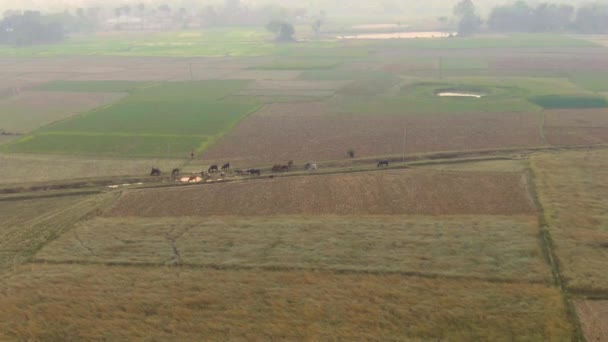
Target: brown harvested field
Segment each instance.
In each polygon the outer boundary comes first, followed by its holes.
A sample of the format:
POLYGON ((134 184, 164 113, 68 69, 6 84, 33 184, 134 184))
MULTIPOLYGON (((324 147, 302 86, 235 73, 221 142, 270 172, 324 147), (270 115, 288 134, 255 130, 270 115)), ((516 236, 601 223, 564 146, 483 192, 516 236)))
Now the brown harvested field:
POLYGON ((591 145, 608 144, 608 127, 583 128, 579 127, 549 127, 544 129, 545 136, 548 143, 554 146, 568 146, 591 145))
POLYGON ((126 192, 111 211, 108 216, 140 216, 144 217, 232 215, 241 216, 310 215, 398 215, 405 214, 438 215, 475 214, 507 215, 530 214, 535 212, 534 206, 528 194, 525 177, 520 174, 499 173, 451 172, 446 173, 421 170, 407 170, 329 175, 287 177, 220 184, 211 184, 182 188, 157 189, 126 192))
POLYGON ((556 110, 545 111, 545 125, 544 132, 548 143, 557 146, 582 145, 603 144, 608 143, 608 109, 603 108, 601 109, 556 110))
POLYGON ((295 160, 300 162, 324 160, 343 159, 350 148, 354 149, 359 157, 365 157, 383 155, 402 155, 404 128, 407 128, 405 153, 415 153, 428 152, 539 146, 544 144, 540 135, 540 113, 460 114, 401 116, 348 115, 330 114, 326 104, 318 102, 271 104, 245 119, 223 138, 204 153, 202 159, 209 161, 219 159, 248 164, 265 163, 273 163, 289 160, 295 160))
POLYGON ((605 209, 608 192, 608 151, 598 150, 586 152, 571 152, 536 156, 532 158, 531 163, 536 176, 536 183, 554 245, 554 250, 561 265, 563 278, 567 287, 575 291, 597 291, 606 293, 608 289, 608 274, 606 270, 606 260, 608 260, 608 213, 605 209))
POLYGON ((568 127, 587 128, 608 127, 608 108, 597 108, 599 109, 551 110, 545 111, 545 127, 568 127))
POLYGON ((0 101, 0 129, 13 133, 26 133, 33 130, 56 121, 100 107, 114 102, 126 96, 126 94, 114 93, 59 92, 24 91, 15 96, 0 101))
POLYGON ((585 54, 571 54, 553 55, 544 54, 544 56, 536 56, 532 58, 529 56, 498 56, 490 60, 490 69, 497 70, 525 70, 533 72, 537 71, 548 70, 562 71, 566 70, 571 71, 589 71, 608 70, 608 61, 605 57, 605 53, 585 54))
POLYGON ((350 81, 312 81, 294 80, 282 81, 263 79, 253 82, 246 88, 238 92, 236 95, 247 96, 282 97, 286 96, 295 98, 300 97, 328 97, 333 95, 339 89, 350 83, 350 81))
POLYGON ((409 277, 356 274, 339 275, 322 272, 287 272, 199 270, 184 268, 152 268, 67 265, 27 265, 17 270, 13 276, 0 282, 0 339, 23 340, 143 340, 199 340, 202 335, 209 341, 296 340, 368 340, 383 341, 399 339, 420 340, 496 341, 506 339, 567 341, 571 339, 571 327, 567 320, 562 298, 558 290, 540 285, 520 284, 504 284, 409 277))
POLYGON ((591 300, 578 300, 575 304, 579 318, 587 342, 595 342, 608 341, 608 301, 604 300, 599 300, 595 301, 591 300))
POLYGON ((171 265, 175 263, 187 265, 205 266, 323 270, 409 273, 418 274, 551 283, 551 270, 544 260, 538 241, 537 217, 533 216, 511 217, 502 216, 448 217, 415 217, 375 216, 371 217, 333 217, 217 218, 98 218, 84 222, 51 243, 36 255, 36 261, 171 265))
POLYGON ((70 180, 86 178, 121 176, 148 176, 152 167, 157 167, 164 171, 170 170, 183 164, 185 160, 169 159, 121 159, 69 156, 42 155, 30 154, 0 154, 0 184, 40 182, 62 180, 70 180))

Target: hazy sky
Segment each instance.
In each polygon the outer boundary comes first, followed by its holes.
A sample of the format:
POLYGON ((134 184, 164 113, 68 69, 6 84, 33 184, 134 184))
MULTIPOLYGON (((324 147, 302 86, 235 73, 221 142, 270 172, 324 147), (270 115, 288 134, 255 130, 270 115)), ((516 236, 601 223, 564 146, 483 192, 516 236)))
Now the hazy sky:
MULTIPOLYGON (((0 0, 0 11, 11 9, 36 9, 44 11, 56 11, 70 8, 100 6, 107 7, 113 7, 125 5, 135 5, 139 3, 144 3, 150 6, 157 6, 162 3, 166 3, 175 8, 180 7, 187 7, 191 8, 193 4, 200 6, 211 4, 220 4, 225 0, 0 0)), ((288 4, 292 6, 315 8, 331 8, 333 12, 344 6, 351 9, 358 7, 378 7, 385 3, 393 3, 405 10, 411 8, 412 12, 420 10, 422 6, 428 6, 430 11, 423 11, 431 14, 434 9, 438 11, 437 15, 446 15, 445 11, 453 7, 459 0, 427 0, 423 1, 417 0, 240 0, 245 4, 260 4, 273 3, 288 4)), ((473 0, 483 13, 495 5, 509 3, 515 0, 473 0)), ((574 5, 594 0, 527 0, 531 4, 542 2, 549 2, 564 3, 574 5)), ((599 2, 608 2, 608 0, 600 0, 599 2)))

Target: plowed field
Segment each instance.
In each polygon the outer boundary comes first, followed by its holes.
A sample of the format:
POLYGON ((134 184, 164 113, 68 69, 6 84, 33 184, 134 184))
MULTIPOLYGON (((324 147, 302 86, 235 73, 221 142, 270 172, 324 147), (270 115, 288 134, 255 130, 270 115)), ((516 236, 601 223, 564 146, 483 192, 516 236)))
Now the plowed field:
POLYGON ((586 340, 590 342, 608 341, 608 301, 600 301, 582 300, 576 302, 576 307, 586 340))
POLYGON ((528 214, 534 212, 534 207, 528 196, 524 177, 520 174, 459 172, 446 173, 429 171, 408 170, 401 171, 330 175, 290 177, 182 188, 147 190, 127 192, 110 211, 109 216, 146 216, 150 217, 181 216, 238 215, 251 216, 294 215, 385 215, 412 214, 442 215, 461 214, 528 214))
POLYGON ((285 160, 293 160, 297 161, 343 159, 350 148, 354 149, 359 157, 379 155, 401 154, 404 150, 404 130, 406 130, 405 152, 408 153, 538 146, 543 144, 539 133, 540 115, 533 113, 467 114, 396 116, 371 115, 340 115, 329 113, 326 104, 315 102, 303 103, 277 104, 270 105, 247 118, 215 145, 209 148, 203 155, 205 160, 223 159, 245 163, 275 162, 285 160))
POLYGON ((581 145, 587 145, 608 143, 608 109, 604 108, 600 109, 572 110, 559 110, 547 111, 544 131, 548 142, 549 143, 556 146, 581 145))

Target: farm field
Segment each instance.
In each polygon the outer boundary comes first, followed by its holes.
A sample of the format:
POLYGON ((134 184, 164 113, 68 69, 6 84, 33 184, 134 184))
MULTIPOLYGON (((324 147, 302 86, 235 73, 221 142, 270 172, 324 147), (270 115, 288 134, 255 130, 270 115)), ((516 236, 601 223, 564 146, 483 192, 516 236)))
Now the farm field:
POLYGON ((211 162, 221 158, 233 161, 237 164, 268 163, 284 160, 293 160, 297 161, 342 159, 351 148, 361 157, 389 155, 400 155, 404 153, 404 129, 405 131, 405 152, 409 154, 427 152, 486 149, 496 149, 540 146, 544 144, 540 133, 541 115, 537 113, 502 113, 498 114, 480 113, 476 114, 470 113, 425 116, 421 115, 390 116, 374 115, 353 115, 333 114, 326 104, 318 102, 271 104, 245 119, 221 140, 203 153, 202 159, 211 162), (242 140, 251 142, 247 144, 238 143, 242 140))
POLYGON ((608 301, 601 301, 581 300, 576 303, 577 311, 579 315, 584 333, 587 341, 603 341, 608 339, 608 301))
POLYGON ((8 270, 28 260, 37 252, 40 247, 66 230, 79 220, 93 211, 107 203, 111 196, 67 196, 56 198, 8 199, 0 196, 0 212, 2 216, 2 222, 0 222, 0 274, 4 274, 8 270))
POLYGON ((128 265, 169 265, 173 264, 235 268, 247 268, 357 271, 487 279, 551 283, 551 272, 544 260, 537 241, 538 229, 535 216, 507 217, 500 216, 450 217, 388 217, 384 216, 362 217, 290 217, 236 219, 231 217, 201 218, 168 217, 160 219, 134 218, 99 218, 85 222, 48 245, 35 256, 36 262, 110 263, 128 265), (508 239, 510 244, 501 244, 508 239))
POLYGON ((535 208, 527 190, 526 179, 523 174, 487 173, 450 173, 407 170, 366 173, 288 177, 222 184, 207 185, 176 189, 143 190, 125 193, 109 212, 107 216, 139 216, 143 217, 232 215, 239 216, 314 215, 401 215, 405 214, 434 215, 482 214, 497 215, 511 215, 534 214, 535 208))
MULTIPOLYGON (((55 123, 7 146, 7 150, 11 152, 70 154, 85 155, 186 157, 190 152, 202 149, 241 118, 256 109, 257 104, 254 98, 240 98, 239 100, 223 101, 222 98, 230 92, 245 86, 246 82, 240 81, 201 81, 188 83, 178 82, 169 82, 142 88, 136 88, 122 101, 110 106, 67 120, 55 123)), ((85 83, 85 87, 90 87, 89 83, 85 83)))
POLYGON ((608 153, 601 151, 577 152, 545 155, 532 158, 532 166, 534 171, 539 194, 547 224, 553 240, 556 255, 561 265, 565 285, 574 291, 585 293, 605 293, 608 289, 608 278, 604 269, 608 252, 606 242, 608 238, 606 227, 608 220, 605 206, 608 189, 608 153))
POLYGON ((166 32, 121 32, 74 36, 64 43, 16 48, 0 46, 0 132, 0 196, 0 340, 201 340, 232 340, 585 341, 606 340, 606 301, 608 297, 606 207, 608 176, 608 51, 600 40, 581 36, 533 34, 479 35, 467 38, 366 41, 315 38, 310 27, 297 27, 299 42, 279 45, 264 28, 229 28, 166 32), (230 162, 232 168, 199 184, 187 184, 179 179, 230 162), (271 166, 295 161, 288 173, 269 173, 271 166), (243 175, 234 171, 261 168, 261 176, 243 175), (162 177, 149 176, 152 167, 162 169, 162 177), (173 168, 181 168, 180 178, 170 176, 173 168), (381 159, 390 162, 386 169, 376 166, 381 159), (314 170, 304 170, 306 162, 316 163, 314 170))
POLYGON ((22 92, 17 95, 0 101, 0 130, 7 132, 24 134, 44 126, 96 108, 116 102, 125 96, 125 94, 117 93, 95 93, 53 92, 22 92))
POLYGON ((579 110, 563 110, 549 111, 545 112, 545 118, 544 133, 548 143, 557 146, 580 145, 591 145, 604 144, 608 142, 608 109, 597 109, 579 110))
POLYGON ((158 269, 112 266, 48 265, 33 265, 15 270, 12 276, 2 281, 0 296, 0 333, 5 338, 18 339, 26 336, 41 339, 75 337, 79 338, 134 339, 167 338, 192 339, 202 336, 213 340, 290 339, 347 339, 364 338, 385 340, 399 336, 413 339, 494 340, 510 336, 526 339, 570 340, 570 328, 559 291, 541 285, 523 284, 495 284, 473 281, 441 280, 385 275, 312 273, 300 271, 283 272, 196 270, 184 268, 158 269), (26 314, 30 320, 21 319, 26 314))
POLYGON ((139 176, 146 175, 152 167, 158 167, 165 171, 170 170, 185 163, 186 159, 172 159, 160 158, 150 159, 116 158, 64 156, 55 156, 32 154, 0 154, 0 174, 1 172, 0 184, 14 184, 53 181, 70 180, 88 178, 128 176, 139 176))

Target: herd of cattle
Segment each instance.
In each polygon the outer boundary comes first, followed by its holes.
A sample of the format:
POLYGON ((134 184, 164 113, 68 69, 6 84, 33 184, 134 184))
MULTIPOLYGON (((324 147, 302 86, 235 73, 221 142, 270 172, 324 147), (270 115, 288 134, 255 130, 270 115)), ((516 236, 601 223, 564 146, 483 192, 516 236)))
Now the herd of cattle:
MULTIPOLYGON (((228 162, 219 167, 219 165, 212 165, 206 170, 208 171, 195 172, 190 175, 189 181, 194 180, 200 176, 203 180, 207 180, 211 178, 213 174, 218 173, 221 178, 225 177, 226 172, 234 173, 238 176, 260 176, 262 172, 260 169, 252 168, 244 170, 238 169, 232 170, 230 162, 228 162)), ((294 163, 291 159, 287 164, 276 164, 269 170, 273 173, 287 172, 295 168, 294 163)), ((313 171, 318 169, 318 165, 315 163, 309 162, 304 165, 304 169, 308 171, 313 171)), ((157 168, 152 168, 149 176, 161 176, 162 174, 161 170, 157 168)), ((179 168, 172 169, 171 176, 175 178, 180 177, 181 171, 179 168)), ((377 167, 389 167, 389 160, 382 160, 377 163, 377 167)))

